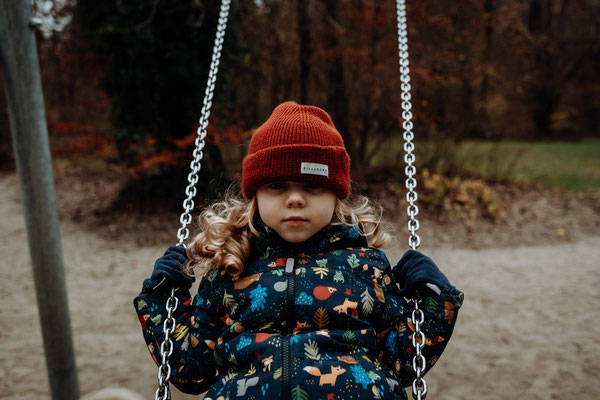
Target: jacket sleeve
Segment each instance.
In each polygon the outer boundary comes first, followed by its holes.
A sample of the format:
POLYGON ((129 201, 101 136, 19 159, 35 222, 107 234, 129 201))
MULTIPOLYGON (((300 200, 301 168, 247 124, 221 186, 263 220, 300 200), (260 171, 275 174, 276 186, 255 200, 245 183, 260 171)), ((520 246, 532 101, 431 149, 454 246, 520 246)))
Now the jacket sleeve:
MULTIPOLYGON (((184 393, 199 394, 207 390, 216 380, 216 367, 213 352, 214 347, 219 335, 219 330, 222 324, 212 312, 204 284, 202 281, 197 294, 192 301, 189 291, 184 288, 177 288, 176 293, 179 303, 173 315, 176 321, 176 326, 172 335, 173 349, 169 362, 171 369, 170 382, 184 393)), ((143 336, 149 350, 156 364, 160 365, 162 358, 160 351, 160 346, 163 341, 163 323, 167 316, 166 303, 172 290, 163 288, 154 290, 145 284, 140 295, 133 300, 143 331, 143 336)))
POLYGON ((380 347, 380 359, 393 370, 404 387, 410 386, 416 377, 413 367, 413 359, 415 351, 412 341, 415 328, 411 320, 414 304, 410 299, 415 298, 424 314, 424 321, 420 328, 425 335, 425 345, 422 352, 426 360, 425 375, 436 362, 444 350, 452 334, 457 317, 458 310, 462 304, 464 295, 448 282, 446 278, 429 258, 411 249, 408 259, 410 260, 407 271, 406 254, 396 268, 387 270, 388 275, 392 276, 394 282, 388 287, 392 294, 393 299, 390 314, 386 320, 390 322, 387 329, 381 332, 378 336, 380 347), (407 276, 412 276, 411 286, 407 285, 407 276))

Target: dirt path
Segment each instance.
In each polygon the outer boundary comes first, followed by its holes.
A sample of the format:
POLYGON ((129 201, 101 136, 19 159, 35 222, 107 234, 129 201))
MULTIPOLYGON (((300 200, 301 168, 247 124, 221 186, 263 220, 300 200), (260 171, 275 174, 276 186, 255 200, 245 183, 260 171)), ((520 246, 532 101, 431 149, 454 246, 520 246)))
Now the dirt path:
MULTIPOLYGON (((465 293, 465 301, 454 335, 445 353, 428 377, 431 399, 561 399, 565 398, 600 399, 600 251, 600 236, 583 238, 570 243, 499 249, 475 250, 421 248, 440 265, 451 281, 465 293)), ((155 390, 156 370, 144 345, 132 302, 154 261, 169 243, 153 247, 131 247, 117 238, 108 241, 67 221, 61 224, 64 259, 81 393, 86 395, 107 387, 122 387, 151 399, 155 390)), ((38 314, 25 231, 15 175, 0 176, 0 289, 0 397, 8 399, 34 399, 49 398, 48 386, 38 314)), ((402 250, 387 252, 391 262, 397 261, 402 250)), ((173 399, 194 398, 174 393, 173 399)))

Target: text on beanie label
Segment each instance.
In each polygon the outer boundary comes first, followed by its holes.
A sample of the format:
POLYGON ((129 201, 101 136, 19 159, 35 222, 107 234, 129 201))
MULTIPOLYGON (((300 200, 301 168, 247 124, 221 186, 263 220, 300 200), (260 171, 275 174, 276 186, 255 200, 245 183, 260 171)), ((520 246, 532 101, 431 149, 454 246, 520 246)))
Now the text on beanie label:
POLYGON ((319 175, 327 177, 329 177, 328 169, 328 165, 316 163, 302 162, 301 167, 301 174, 306 174, 319 175))

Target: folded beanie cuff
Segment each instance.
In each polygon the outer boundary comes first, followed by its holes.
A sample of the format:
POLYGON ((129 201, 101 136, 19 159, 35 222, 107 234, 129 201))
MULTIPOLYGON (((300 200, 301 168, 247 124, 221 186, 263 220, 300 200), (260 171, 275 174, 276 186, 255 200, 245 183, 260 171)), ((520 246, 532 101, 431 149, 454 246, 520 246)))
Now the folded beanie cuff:
POLYGON ((259 187, 265 184, 280 181, 294 181, 311 183, 331 188, 339 199, 344 199, 349 195, 350 181, 349 175, 350 167, 350 159, 344 147, 340 146, 321 146, 314 144, 285 144, 287 145, 274 146, 262 149, 246 156, 243 161, 242 192, 247 199, 251 199, 259 187), (302 168, 303 163, 327 165, 327 173, 321 171, 314 173, 302 168))

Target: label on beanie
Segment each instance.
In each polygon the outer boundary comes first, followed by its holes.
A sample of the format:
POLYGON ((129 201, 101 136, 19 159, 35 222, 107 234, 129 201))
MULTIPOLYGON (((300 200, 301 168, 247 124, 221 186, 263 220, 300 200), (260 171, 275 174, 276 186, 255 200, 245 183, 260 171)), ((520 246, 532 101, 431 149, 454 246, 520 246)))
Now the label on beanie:
POLYGON ((316 163, 302 162, 301 167, 301 174, 306 174, 319 175, 327 177, 329 177, 328 170, 328 165, 316 163))

